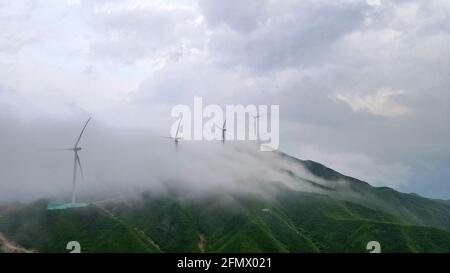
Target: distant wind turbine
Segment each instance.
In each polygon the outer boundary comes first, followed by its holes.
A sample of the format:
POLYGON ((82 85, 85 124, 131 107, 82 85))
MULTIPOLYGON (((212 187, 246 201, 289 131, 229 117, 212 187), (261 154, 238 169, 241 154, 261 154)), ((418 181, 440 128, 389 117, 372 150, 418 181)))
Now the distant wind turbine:
POLYGON ((177 149, 178 145, 179 140, 181 140, 181 137, 177 136, 179 135, 179 131, 182 119, 182 117, 179 121, 177 129, 175 136, 162 136, 162 137, 171 139, 175 140, 174 141, 175 146, 177 149))
POLYGON ((216 125, 216 126, 220 131, 221 129, 222 135, 222 143, 226 142, 225 141, 226 133, 227 128, 226 130, 226 118, 223 123, 223 125, 224 126, 220 127, 216 125))
POLYGON ((58 151, 56 150, 63 151, 61 150, 69 151, 73 151, 74 153, 74 161, 72 190, 71 201, 73 206, 76 202, 76 189, 77 173, 77 169, 79 166, 81 176, 84 181, 84 176, 82 167, 80 159, 78 152, 82 150, 82 148, 78 146, 78 145, 85 130, 87 126, 91 119, 91 117, 89 117, 89 118, 84 125, 84 126, 75 144, 72 148, 58 149, 53 149, 51 150, 58 151))
POLYGON ((253 116, 254 122, 254 131, 257 138, 259 141, 259 118, 265 115, 266 114, 258 114, 260 115, 253 116))

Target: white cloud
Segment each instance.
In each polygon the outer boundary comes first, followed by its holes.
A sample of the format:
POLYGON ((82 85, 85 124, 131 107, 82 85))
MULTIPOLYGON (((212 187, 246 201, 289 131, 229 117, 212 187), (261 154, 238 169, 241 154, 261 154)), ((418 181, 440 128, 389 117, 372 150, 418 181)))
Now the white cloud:
POLYGON ((81 4, 81 0, 67 0, 67 5, 72 6, 77 6, 81 4))
POLYGON ((32 14, 36 7, 36 3, 32 1, 12 1, 7 3, 0 3, 0 53, 11 53, 15 54, 19 50, 25 45, 39 39, 40 34, 33 26, 30 20, 32 14))
POLYGON ((146 60, 154 61, 160 59, 168 61, 174 61, 182 55, 193 50, 202 50, 206 37, 202 28, 201 16, 195 8, 182 5, 175 5, 162 1, 138 1, 122 2, 110 2, 93 5, 94 12, 91 23, 95 31, 91 43, 91 52, 95 58, 103 58, 117 62, 127 64, 141 63, 146 60))
POLYGON ((319 147, 306 145, 296 149, 302 152, 299 154, 304 157, 321 163, 337 171, 349 176, 368 182, 372 185, 377 186, 388 186, 402 189, 403 188, 408 186, 408 182, 412 175, 412 168, 400 162, 381 162, 365 154, 344 152, 340 153, 328 152, 324 151, 319 147))
POLYGON ((394 98, 404 94, 404 92, 397 90, 393 90, 389 88, 384 88, 379 90, 373 94, 366 94, 362 95, 356 94, 355 95, 339 93, 335 94, 334 98, 340 101, 344 102, 349 105, 354 112, 365 112, 380 116, 387 117, 398 117, 410 113, 411 109, 399 103, 394 98))
POLYGON ((367 4, 371 6, 380 6, 382 4, 382 0, 366 0, 367 4))

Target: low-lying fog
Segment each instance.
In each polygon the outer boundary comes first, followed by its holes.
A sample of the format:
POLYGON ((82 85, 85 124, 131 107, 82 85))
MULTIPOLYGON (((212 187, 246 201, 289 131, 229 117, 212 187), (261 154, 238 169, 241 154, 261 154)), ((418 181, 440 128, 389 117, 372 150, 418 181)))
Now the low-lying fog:
MULTIPOLYGON (((180 141, 177 149, 172 140, 161 137, 161 133, 135 129, 120 130, 105 126, 94 119, 88 126, 79 146, 83 148, 79 153, 84 173, 84 181, 78 173, 78 196, 98 194, 103 195, 146 190, 157 191, 164 190, 168 184, 187 194, 204 194, 212 191, 221 192, 229 191, 262 193, 266 194, 267 186, 280 183, 295 190, 314 191, 318 190, 307 183, 303 183, 281 170, 290 170, 298 176, 321 183, 325 183, 308 172, 299 164, 284 159, 271 152, 261 152, 257 142, 227 142, 223 144, 219 141, 180 141)), ((39 198, 69 198, 71 190, 73 165, 73 151, 51 151, 47 149, 69 148, 74 145, 82 126, 82 122, 72 123, 41 120, 30 122, 8 122, 0 120, 2 131, 0 142, 0 201, 27 201, 39 198)))

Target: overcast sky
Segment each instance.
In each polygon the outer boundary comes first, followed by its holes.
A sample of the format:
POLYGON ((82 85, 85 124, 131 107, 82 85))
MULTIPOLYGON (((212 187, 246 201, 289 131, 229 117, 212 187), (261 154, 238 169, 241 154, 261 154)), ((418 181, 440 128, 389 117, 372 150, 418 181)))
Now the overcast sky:
MULTIPOLYGON (((19 0, 0 2, 0 123, 34 128, 33 134, 39 135, 44 128, 35 128, 36 123, 79 125, 91 114, 97 123, 121 131, 132 128, 142 128, 168 134, 172 121, 169 110, 178 103, 192 105, 194 96, 202 96, 206 104, 279 104, 281 124, 280 150, 300 158, 315 160, 348 175, 357 177, 377 186, 386 185, 405 192, 416 192, 429 197, 450 199, 450 0, 415 1, 411 0, 302 0, 159 0, 112 1, 106 0, 57 0, 38 1, 19 0)), ((1 140, 0 147, 14 153, 15 147, 1 140)), ((2 126, 0 138, 9 135, 6 131, 11 126, 2 126)), ((53 133, 62 128, 52 128, 53 133)))

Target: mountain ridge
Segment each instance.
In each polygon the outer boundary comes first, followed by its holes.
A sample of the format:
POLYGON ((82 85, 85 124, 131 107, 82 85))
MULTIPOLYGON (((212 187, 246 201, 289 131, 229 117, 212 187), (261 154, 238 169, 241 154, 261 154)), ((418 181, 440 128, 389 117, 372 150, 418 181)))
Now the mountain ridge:
POLYGON ((45 252, 67 252, 65 245, 68 241, 79 240, 85 252, 366 252, 366 244, 370 241, 379 241, 383 252, 450 252, 450 204, 411 194, 401 193, 387 187, 374 187, 363 181, 346 176, 319 163, 308 160, 304 161, 278 151, 271 160, 276 163, 285 160, 295 163, 294 168, 279 171, 300 184, 317 189, 317 191, 297 191, 281 183, 273 184, 276 190, 265 196, 250 192, 212 192, 204 196, 187 197, 180 191, 172 190, 164 193, 148 191, 141 193, 139 197, 102 203, 83 208, 59 211, 47 211, 45 207, 47 200, 13 206, 0 212, 0 232, 7 235, 9 239, 24 247, 45 252), (311 175, 298 171, 300 166, 306 169, 311 175))

